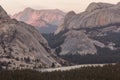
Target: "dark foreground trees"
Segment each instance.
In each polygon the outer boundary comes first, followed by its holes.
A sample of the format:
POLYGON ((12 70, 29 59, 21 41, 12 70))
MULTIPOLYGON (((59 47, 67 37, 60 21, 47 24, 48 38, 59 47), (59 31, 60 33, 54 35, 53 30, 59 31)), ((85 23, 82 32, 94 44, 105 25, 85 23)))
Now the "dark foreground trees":
POLYGON ((109 65, 102 67, 85 67, 78 69, 68 71, 60 72, 62 71, 49 72, 45 72, 43 73, 35 71, 29 70, 16 70, 12 71, 2 70, 0 72, 0 80, 120 80, 120 64, 116 64, 118 65, 109 65))

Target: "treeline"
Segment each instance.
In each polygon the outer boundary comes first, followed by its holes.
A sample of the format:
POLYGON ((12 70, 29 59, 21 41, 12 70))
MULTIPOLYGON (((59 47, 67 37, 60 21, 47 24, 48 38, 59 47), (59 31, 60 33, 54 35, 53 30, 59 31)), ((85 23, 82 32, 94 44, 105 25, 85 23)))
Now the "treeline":
POLYGON ((78 69, 67 71, 62 71, 64 72, 59 71, 49 72, 40 72, 29 70, 10 70, 12 71, 5 70, 1 70, 0 73, 0 80, 120 80, 120 64, 115 64, 117 65, 108 65, 101 67, 85 67, 78 69))
POLYGON ((77 64, 89 64, 104 63, 116 63, 120 62, 120 49, 116 50, 111 50, 108 48, 101 48, 97 46, 96 47, 98 51, 97 54, 91 55, 93 54, 81 55, 73 55, 59 56, 62 58, 70 62, 77 64))

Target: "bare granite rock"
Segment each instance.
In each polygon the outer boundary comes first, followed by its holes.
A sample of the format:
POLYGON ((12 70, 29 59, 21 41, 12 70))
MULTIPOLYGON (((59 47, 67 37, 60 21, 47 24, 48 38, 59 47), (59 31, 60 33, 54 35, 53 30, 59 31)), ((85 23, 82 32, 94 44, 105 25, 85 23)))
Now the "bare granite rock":
POLYGON ((2 65, 9 69, 33 69, 47 67, 52 67, 61 66, 53 57, 54 56, 55 56, 52 51, 48 45, 47 41, 46 40, 34 27, 29 25, 22 22, 19 22, 15 20, 10 19, 7 15, 5 11, 0 6, 0 17, 3 17, 0 20, 1 21, 0 26, 0 63, 5 64, 7 65, 2 65), (53 65, 54 63, 54 66, 53 65))
MULTIPOLYGON (((99 47, 103 49, 105 48, 109 48, 111 50, 119 50, 120 48, 120 41, 119 43, 120 37, 120 3, 116 4, 117 5, 105 3, 91 3, 84 12, 77 14, 76 15, 73 11, 67 14, 65 18, 63 23, 61 25, 57 30, 55 34, 56 36, 60 36, 60 39, 64 36, 64 41, 58 46, 56 46, 57 48, 60 47, 61 50, 60 50, 59 54, 62 55, 74 55, 81 54, 79 55, 93 54, 97 54, 98 52, 97 47, 99 47)), ((58 42, 61 41, 59 39, 58 42)))
POLYGON ((67 25, 63 23, 62 27, 65 27, 61 29, 62 28, 58 28, 57 33, 58 33, 65 30, 66 29, 77 29, 86 28, 101 27, 112 25, 115 25, 120 23, 120 8, 119 4, 114 5, 105 3, 91 3, 86 10, 86 11, 83 12, 72 16, 68 19, 67 20, 69 21, 66 21, 66 17, 64 21, 65 22, 69 23, 67 25))

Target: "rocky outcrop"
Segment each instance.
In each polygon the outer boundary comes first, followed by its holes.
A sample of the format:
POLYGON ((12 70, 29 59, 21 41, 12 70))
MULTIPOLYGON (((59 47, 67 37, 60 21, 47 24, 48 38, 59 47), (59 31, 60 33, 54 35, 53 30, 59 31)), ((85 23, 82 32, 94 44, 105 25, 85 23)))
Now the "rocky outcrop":
POLYGON ((69 31, 65 34, 63 35, 66 36, 66 37, 63 44, 60 46, 62 51, 61 50, 60 55, 69 55, 67 54, 72 55, 79 54, 83 55, 88 54, 95 54, 97 51, 94 45, 92 44, 94 43, 93 40, 89 39, 85 33, 81 31, 69 30, 71 31, 69 31))
POLYGON ((96 10, 105 9, 106 7, 106 9, 111 7, 115 5, 111 4, 105 3, 96 3, 95 2, 91 3, 87 8, 86 11, 91 12, 96 10))
POLYGON ((57 9, 51 10, 37 10, 30 8, 26 8, 25 10, 14 15, 11 17, 17 19, 18 21, 22 21, 29 24, 34 26, 42 33, 49 33, 54 32, 57 28, 57 27, 63 19, 65 14, 65 13, 57 9))
MULTIPOLYGON (((83 12, 79 14, 77 14, 73 16, 68 21, 69 24, 66 26, 67 25, 63 25, 64 29, 62 30, 67 29, 77 29, 86 28, 101 27, 112 25, 120 23, 120 18, 119 20, 120 14, 119 16, 120 12, 119 10, 120 8, 117 3, 117 5, 115 5, 104 3, 93 3, 89 5, 85 12, 83 12)), ((58 28, 60 30, 59 31, 57 30, 58 32, 63 31, 58 28)))
POLYGON ((73 16, 77 14, 73 11, 69 11, 71 12, 67 13, 63 21, 63 23, 62 21, 60 25, 55 32, 55 34, 59 33, 60 31, 64 31, 66 29, 64 28, 68 29, 66 28, 70 23, 70 21, 73 16))
POLYGON ((119 3, 115 5, 106 3, 91 3, 84 12, 77 14, 76 14, 73 12, 68 13, 65 18, 64 21, 60 27, 59 26, 55 34, 59 36, 60 34, 62 38, 64 35, 64 39, 62 43, 55 47, 60 47, 61 49, 59 53, 61 55, 71 55, 69 54, 75 55, 79 54, 82 55, 91 54, 95 54, 99 53, 97 49, 97 47, 99 47, 103 49, 105 48, 109 48, 111 50, 115 51, 120 49, 119 47, 120 47, 119 43, 120 37, 119 39, 120 31, 120 8, 119 3))
POLYGON ((3 67, 5 67, 9 69, 23 69, 21 68, 29 69, 33 69, 47 67, 53 67, 52 65, 54 64, 54 67, 58 66, 61 66, 55 59, 56 56, 54 55, 47 42, 42 36, 34 27, 29 25, 22 22, 19 22, 15 20, 13 20, 8 17, 7 16, 6 12, 2 9, 4 8, 0 8, 0 17, 4 18, 5 19, 0 19, 1 23, 0 24, 0 65, 1 63, 3 67))

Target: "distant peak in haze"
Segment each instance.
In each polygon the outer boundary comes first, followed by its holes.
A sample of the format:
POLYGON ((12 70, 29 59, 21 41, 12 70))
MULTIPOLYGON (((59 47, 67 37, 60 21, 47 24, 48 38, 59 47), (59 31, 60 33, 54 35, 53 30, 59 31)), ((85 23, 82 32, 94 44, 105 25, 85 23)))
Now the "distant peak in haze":
POLYGON ((29 7, 28 7, 23 10, 25 11, 31 10, 38 11, 49 11, 62 12, 63 14, 63 11, 59 9, 36 9, 29 7))
POLYGON ((24 11, 29 10, 35 10, 33 8, 29 7, 28 7, 24 9, 24 11))
POLYGON ((66 14, 62 11, 58 9, 46 9, 38 10, 28 7, 26 8, 22 11, 18 13, 17 13, 11 17, 17 19, 18 21, 22 21, 26 23, 30 24, 36 27, 40 32, 44 33, 48 32, 49 33, 54 32, 57 28, 57 27, 63 19, 65 15, 66 14))

